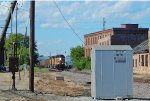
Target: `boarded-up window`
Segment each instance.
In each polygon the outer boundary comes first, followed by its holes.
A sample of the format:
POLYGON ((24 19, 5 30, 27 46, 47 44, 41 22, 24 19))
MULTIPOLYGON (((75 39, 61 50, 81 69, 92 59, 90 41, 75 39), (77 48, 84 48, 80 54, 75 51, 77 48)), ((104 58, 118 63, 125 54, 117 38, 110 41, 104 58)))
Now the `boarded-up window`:
POLYGON ((140 55, 139 56, 139 66, 141 66, 140 55))
POLYGON ((144 66, 144 55, 141 55, 141 66, 144 66))
POLYGON ((135 59, 135 67, 137 67, 137 59, 135 59))
POLYGON ((90 43, 90 39, 88 37, 88 46, 90 43))
POLYGON ((148 55, 145 55, 145 66, 148 66, 148 55))

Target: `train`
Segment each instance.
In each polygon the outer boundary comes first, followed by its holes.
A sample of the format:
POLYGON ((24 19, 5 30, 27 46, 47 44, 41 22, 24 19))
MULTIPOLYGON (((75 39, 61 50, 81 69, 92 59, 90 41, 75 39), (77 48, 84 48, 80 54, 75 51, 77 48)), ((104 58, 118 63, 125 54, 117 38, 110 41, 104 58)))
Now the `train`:
POLYGON ((43 59, 39 60, 38 66, 41 67, 47 68, 51 68, 60 70, 64 70, 66 66, 65 65, 65 56, 61 54, 58 54, 60 55, 46 57, 43 59))

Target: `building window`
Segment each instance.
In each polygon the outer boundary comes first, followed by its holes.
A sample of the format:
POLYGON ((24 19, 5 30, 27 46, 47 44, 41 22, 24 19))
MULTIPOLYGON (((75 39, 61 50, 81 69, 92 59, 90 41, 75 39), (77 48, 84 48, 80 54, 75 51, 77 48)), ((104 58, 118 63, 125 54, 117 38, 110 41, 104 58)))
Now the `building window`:
POLYGON ((141 66, 140 55, 139 56, 139 66, 141 66))
POLYGON ((94 36, 93 38, 93 45, 94 43, 94 36))
POLYGON ((144 66, 144 55, 141 55, 141 66, 144 66))
POLYGON ((149 67, 148 66, 148 55, 145 55, 145 66, 149 67))
POLYGON ((87 56, 90 56, 90 48, 89 51, 89 55, 87 56))
POLYGON ((135 59, 135 67, 137 67, 137 59, 135 59))

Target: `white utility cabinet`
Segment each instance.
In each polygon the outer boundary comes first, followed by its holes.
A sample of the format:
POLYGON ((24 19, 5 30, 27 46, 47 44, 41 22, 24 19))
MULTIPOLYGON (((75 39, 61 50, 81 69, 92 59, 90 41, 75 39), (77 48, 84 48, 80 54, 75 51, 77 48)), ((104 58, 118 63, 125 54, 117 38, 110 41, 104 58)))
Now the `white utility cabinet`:
POLYGON ((133 68, 132 61, 133 56, 133 52, 131 47, 127 45, 114 45, 102 46, 98 45, 100 46, 94 46, 92 47, 91 62, 91 68, 92 72, 91 77, 91 94, 94 99, 114 99, 118 97, 125 98, 131 98, 133 95, 132 86, 133 82, 133 78, 132 74, 133 68))

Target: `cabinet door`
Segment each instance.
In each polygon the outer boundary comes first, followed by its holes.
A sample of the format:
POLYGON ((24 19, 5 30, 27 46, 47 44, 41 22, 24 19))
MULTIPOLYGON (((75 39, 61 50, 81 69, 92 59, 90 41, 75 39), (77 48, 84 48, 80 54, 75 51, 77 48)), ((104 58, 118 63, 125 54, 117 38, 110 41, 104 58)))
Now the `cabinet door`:
POLYGON ((114 54, 114 76, 115 86, 115 90, 114 92, 116 97, 126 97, 127 93, 127 67, 128 69, 126 62, 127 61, 126 58, 126 52, 124 51, 115 51, 114 54))
POLYGON ((102 98, 107 98, 105 99, 109 98, 108 99, 113 97, 114 95, 114 85, 113 74, 114 76, 113 69, 113 60, 112 62, 113 58, 113 54, 112 51, 101 51, 101 59, 97 59, 100 57, 97 57, 96 60, 97 64, 98 62, 100 63, 98 68, 99 68, 101 72, 97 71, 98 72, 100 73, 97 73, 98 77, 97 75, 98 79, 97 77, 98 80, 96 81, 100 81, 97 83, 100 83, 96 86, 100 86, 100 93, 102 98))

